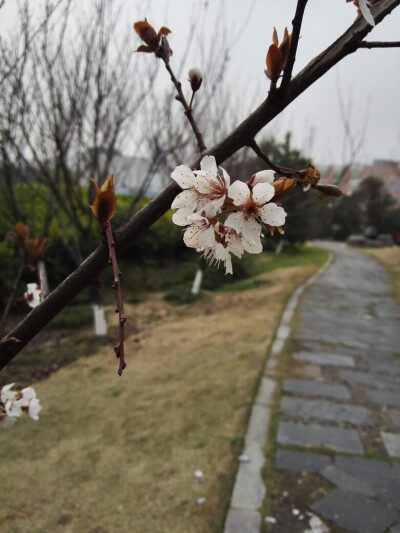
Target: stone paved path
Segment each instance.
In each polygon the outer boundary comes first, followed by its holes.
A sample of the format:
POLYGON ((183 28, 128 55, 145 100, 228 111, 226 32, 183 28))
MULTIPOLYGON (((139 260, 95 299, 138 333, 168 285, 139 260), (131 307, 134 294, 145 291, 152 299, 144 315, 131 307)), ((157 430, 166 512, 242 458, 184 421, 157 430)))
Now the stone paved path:
MULTIPOLYGON (((331 265, 303 296, 299 309, 299 324, 294 337, 288 378, 284 381, 277 438, 276 468, 282 472, 306 472, 332 483, 331 491, 312 502, 311 510, 339 527, 339 531, 361 533, 400 533, 400 311, 391 296, 391 289, 386 271, 373 259, 340 244, 324 243, 335 255, 331 265)), ((272 524, 268 530, 275 531, 272 524)))

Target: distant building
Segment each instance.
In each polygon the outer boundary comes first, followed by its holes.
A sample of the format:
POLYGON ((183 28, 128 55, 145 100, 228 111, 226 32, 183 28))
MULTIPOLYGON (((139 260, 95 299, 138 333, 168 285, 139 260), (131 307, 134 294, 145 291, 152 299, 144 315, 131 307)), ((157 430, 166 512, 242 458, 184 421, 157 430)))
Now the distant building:
MULTIPOLYGON (((145 157, 127 156, 118 151, 115 151, 108 166, 110 173, 114 173, 114 182, 117 193, 125 194, 136 194, 140 192, 152 196, 156 195, 167 185, 171 182, 170 172, 165 165, 154 163, 145 157)), ((105 150, 101 149, 98 158, 100 168, 105 167, 107 154, 105 150)))
POLYGON ((388 192, 400 203, 400 163, 395 161, 383 160, 375 160, 372 165, 363 165, 359 164, 347 165, 329 165, 319 167, 321 172, 321 183, 331 184, 339 186, 346 195, 352 194, 358 187, 362 180, 372 176, 377 178, 382 179, 388 192))
POLYGON ((362 180, 372 176, 381 179, 384 183, 386 189, 397 202, 400 203, 400 163, 396 161, 384 160, 374 160, 372 165, 363 167, 362 180))

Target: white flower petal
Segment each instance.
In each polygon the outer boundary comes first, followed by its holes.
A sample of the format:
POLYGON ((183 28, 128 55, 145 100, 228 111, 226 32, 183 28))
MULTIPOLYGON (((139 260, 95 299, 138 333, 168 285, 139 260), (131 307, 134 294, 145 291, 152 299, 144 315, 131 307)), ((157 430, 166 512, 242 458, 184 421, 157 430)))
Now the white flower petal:
POLYGON ((237 212, 235 213, 229 214, 224 223, 225 226, 234 229, 237 233, 241 234, 244 221, 244 216, 242 212, 237 212))
POLYGON ((259 205, 267 202, 272 199, 275 193, 275 189, 271 184, 267 183, 259 183, 254 186, 252 193, 254 201, 259 205))
POLYGON ((250 190, 248 186, 243 182, 239 181, 235 181, 228 189, 228 197, 233 200, 234 205, 240 206, 246 203, 250 198, 250 190))
POLYGON ((195 175, 189 167, 181 165, 175 168, 171 174, 171 178, 176 181, 176 182, 182 189, 186 189, 192 187, 194 183, 195 179, 195 175))
POLYGON ((264 223, 273 226, 281 226, 285 224, 286 213, 283 208, 278 206, 274 203, 270 203, 260 208, 259 212, 261 219, 264 223))
POLYGON ((189 208, 193 210, 196 209, 198 200, 198 195, 195 190, 191 189, 186 189, 177 195, 174 200, 171 206, 172 209, 183 208, 189 208))
POLYGON ((255 177, 253 182, 253 186, 254 186, 259 183, 266 183, 273 184, 275 172, 272 170, 264 170, 256 173, 255 172, 255 177))
POLYGON ((256 254, 261 253, 263 248, 262 245, 261 241, 255 242, 251 241, 247 241, 247 240, 243 238, 242 240, 244 248, 245 251, 252 254, 256 254))
POLYGON ((219 185, 219 181, 217 175, 212 173, 208 172, 196 173, 196 180, 194 186, 196 190, 203 194, 208 194, 212 192, 215 188, 215 187, 219 185))
POLYGON ((39 399, 35 398, 30 401, 28 411, 28 415, 34 420, 38 420, 39 416, 38 415, 42 408, 39 399))
POLYGON ((222 171, 226 186, 229 187, 230 185, 230 177, 226 170, 224 168, 220 167, 222 171))
POLYGON ((183 226, 191 224, 191 219, 187 218, 193 214, 193 210, 189 208, 182 208, 177 211, 177 212, 173 214, 172 219, 173 223, 180 226, 183 226))
POLYGON ((28 387, 21 390, 22 398, 20 399, 20 403, 22 399, 27 405, 27 403, 32 400, 36 398, 36 394, 35 390, 31 387, 28 387))
POLYGON ((359 7, 362 14, 365 19, 371 26, 375 26, 375 22, 371 13, 368 6, 367 0, 358 0, 359 7))
POLYGON ((244 251, 244 247, 241 239, 238 235, 234 234, 236 235, 231 235, 228 244, 229 251, 239 258, 243 255, 244 251))
POLYGON ((16 391, 9 390, 14 386, 15 383, 10 383, 12 384, 4 385, 2 389, 0 397, 2 403, 4 404, 9 400, 14 400, 16 396, 16 391))
POLYGON ((207 247, 213 247, 215 243, 215 237, 213 228, 204 226, 204 230, 199 224, 193 224, 188 227, 184 234, 183 238, 186 245, 193 248, 199 249, 203 249, 207 247))
POLYGON ((5 406, 6 414, 11 417, 17 417, 22 416, 22 409, 20 405, 19 405, 17 401, 12 401, 10 400, 6 402, 5 406))
POLYGON ((206 156, 201 160, 200 165, 201 170, 205 171, 209 171, 214 173, 216 174, 218 170, 217 169, 216 161, 214 156, 206 156))
POLYGON ((257 244, 260 243, 261 233, 261 225, 251 218, 251 219, 244 220, 242 228, 242 236, 245 241, 257 244))

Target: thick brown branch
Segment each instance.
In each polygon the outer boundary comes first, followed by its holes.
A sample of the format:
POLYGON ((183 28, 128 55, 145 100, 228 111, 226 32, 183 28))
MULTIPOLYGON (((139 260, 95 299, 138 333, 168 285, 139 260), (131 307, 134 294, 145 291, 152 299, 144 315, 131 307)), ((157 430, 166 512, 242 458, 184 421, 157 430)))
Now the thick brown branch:
POLYGON ((400 47, 400 41, 391 41, 393 42, 387 41, 388 42, 382 41, 362 41, 358 44, 357 48, 365 48, 369 49, 376 48, 395 48, 400 47))
POLYGON ((12 304, 15 296, 15 293, 17 289, 23 272, 26 266, 25 258, 23 258, 21 262, 20 266, 15 279, 13 283, 7 303, 5 308, 3 312, 0 324, 0 338, 2 338, 5 326, 6 321, 12 304))
POLYGON ((290 82, 295 61, 296 57, 297 48, 300 35, 301 26, 304 13, 308 0, 298 0, 295 15, 292 24, 293 26, 291 42, 289 53, 285 69, 283 75, 282 81, 280 85, 280 91, 285 92, 287 89, 290 82))
MULTIPOLYGON (((298 96, 342 59, 357 50, 357 45, 372 29, 367 22, 360 18, 334 43, 312 61, 293 79, 284 95, 271 95, 245 120, 223 140, 208 150, 207 154, 214 154, 218 165, 248 143, 259 131, 292 102, 298 96)), ((107 264, 108 256, 107 245, 103 243, 58 287, 13 330, 14 336, 21 340, 20 344, 0 345, 0 368, 6 366, 37 333, 55 316, 85 287, 94 281, 107 264)), ((115 233, 116 251, 124 247, 149 227, 170 208, 171 203, 180 190, 181 189, 173 182, 115 233)), ((400 4, 400 0, 380 0, 373 9, 374 20, 378 23, 400 4)), ((198 168, 204 153, 197 157, 190 166, 198 168)))

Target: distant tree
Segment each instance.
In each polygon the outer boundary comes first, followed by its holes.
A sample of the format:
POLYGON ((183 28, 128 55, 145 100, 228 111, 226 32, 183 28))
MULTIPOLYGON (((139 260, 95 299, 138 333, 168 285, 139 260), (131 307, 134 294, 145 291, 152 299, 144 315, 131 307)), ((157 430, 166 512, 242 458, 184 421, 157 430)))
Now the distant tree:
POLYGON ((382 180, 375 177, 369 177, 362 181, 354 195, 355 199, 360 205, 363 215, 363 222, 365 227, 374 226, 379 233, 386 233, 392 231, 392 225, 390 221, 390 215, 395 205, 395 201, 387 191, 382 180))

